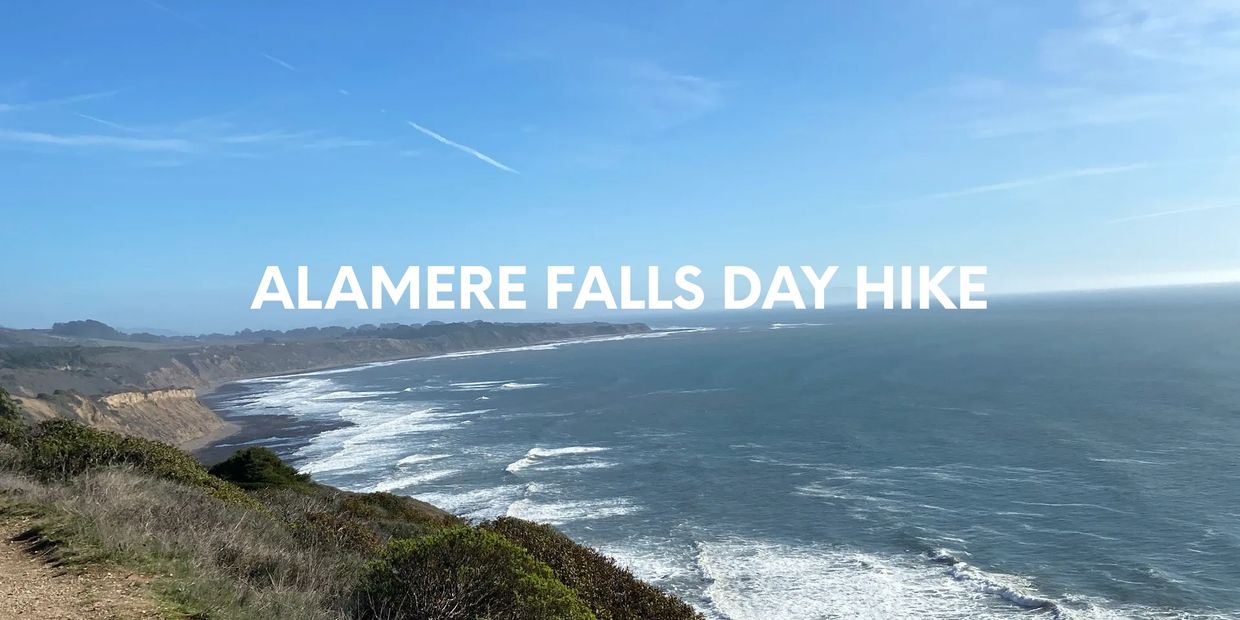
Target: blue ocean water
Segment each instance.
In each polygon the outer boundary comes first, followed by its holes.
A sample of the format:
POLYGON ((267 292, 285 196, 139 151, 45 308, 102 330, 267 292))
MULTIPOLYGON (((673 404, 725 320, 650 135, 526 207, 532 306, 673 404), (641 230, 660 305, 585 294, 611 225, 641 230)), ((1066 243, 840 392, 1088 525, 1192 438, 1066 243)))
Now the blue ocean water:
POLYGON ((213 398, 233 419, 263 420, 222 445, 267 444, 322 482, 350 489, 398 491, 477 519, 505 514, 552 523, 718 618, 1240 618, 1240 289, 1218 287, 1000 300, 985 312, 835 312, 707 317, 697 329, 599 341, 436 358, 242 382, 223 389, 213 398))

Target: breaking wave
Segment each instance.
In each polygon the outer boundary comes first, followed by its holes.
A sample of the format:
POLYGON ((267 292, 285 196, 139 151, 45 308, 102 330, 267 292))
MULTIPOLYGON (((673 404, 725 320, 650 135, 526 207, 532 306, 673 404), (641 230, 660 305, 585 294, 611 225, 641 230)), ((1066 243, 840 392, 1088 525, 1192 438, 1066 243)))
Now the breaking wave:
POLYGON ((607 447, 581 446, 572 446, 561 448, 531 448, 524 457, 509 464, 505 469, 510 473, 516 473, 543 462, 547 459, 560 456, 589 454, 606 451, 607 447))
POLYGON ((538 502, 532 499, 521 499, 508 506, 506 515, 537 522, 558 525, 570 522, 600 519, 631 514, 639 509, 627 499, 618 497, 618 499, 538 502))
POLYGON ((444 454, 433 454, 429 455, 415 454, 404 457, 397 462, 397 466, 406 466, 419 464, 439 460, 450 457, 450 455, 444 454))
POLYGON ((399 490, 408 490, 421 484, 437 480, 459 473, 460 470, 452 469, 425 472, 412 475, 396 477, 379 483, 370 488, 370 492, 385 492, 399 490))

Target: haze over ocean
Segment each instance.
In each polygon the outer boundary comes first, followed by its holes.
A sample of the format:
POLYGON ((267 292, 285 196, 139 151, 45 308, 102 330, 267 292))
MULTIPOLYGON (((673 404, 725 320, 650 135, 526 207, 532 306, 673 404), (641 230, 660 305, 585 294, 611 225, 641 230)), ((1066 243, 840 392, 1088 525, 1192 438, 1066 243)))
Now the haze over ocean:
POLYGON ((1240 287, 1226 286, 994 300, 986 313, 835 312, 693 316, 700 329, 401 362, 236 383, 217 392, 211 402, 249 427, 217 448, 265 444, 322 482, 350 489, 398 491, 476 519, 506 514, 553 524, 718 618, 1240 618, 1240 431, 1240 287))

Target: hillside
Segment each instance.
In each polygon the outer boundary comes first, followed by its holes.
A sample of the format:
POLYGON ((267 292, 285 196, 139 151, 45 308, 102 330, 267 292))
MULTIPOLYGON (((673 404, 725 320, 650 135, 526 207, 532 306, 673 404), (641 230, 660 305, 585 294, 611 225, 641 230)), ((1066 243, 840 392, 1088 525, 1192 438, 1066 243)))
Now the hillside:
POLYGON ((75 610, 64 617, 118 617, 399 620, 545 620, 701 620, 691 606, 636 579, 608 558, 575 543, 552 528, 509 518, 472 525, 421 501, 385 493, 352 493, 321 485, 286 466, 274 453, 258 447, 241 451, 208 471, 185 453, 162 443, 92 429, 72 421, 53 420, 29 427, 5 393, 0 390, 0 524, 23 523, 24 529, 12 538, 58 571, 41 571, 8 554, 0 554, 0 566, 14 567, 0 574, 0 589, 75 610), (73 591, 54 579, 63 574, 77 575, 73 591), (85 596, 106 596, 82 612, 85 596), (131 575, 118 586, 117 572, 131 575))

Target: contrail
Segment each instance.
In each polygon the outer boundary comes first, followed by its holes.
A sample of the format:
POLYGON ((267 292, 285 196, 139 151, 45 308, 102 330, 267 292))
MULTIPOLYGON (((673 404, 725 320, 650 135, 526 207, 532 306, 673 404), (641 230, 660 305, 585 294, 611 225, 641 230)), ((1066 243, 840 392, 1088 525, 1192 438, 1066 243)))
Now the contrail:
POLYGON ((297 68, 290 64, 276 57, 269 54, 260 52, 261 55, 268 60, 288 70, 293 72, 297 72, 297 68))
POLYGON ((405 121, 412 127, 426 135, 444 144, 462 151, 471 155, 497 168, 511 173, 518 174, 518 171, 469 146, 458 143, 443 136, 412 121, 405 121))
MULTIPOLYGON (((406 121, 411 127, 441 143, 469 154, 478 159, 498 169, 515 174, 520 174, 518 171, 471 147, 451 140, 440 134, 411 121, 406 121)), ((147 4, 181 21, 205 32, 211 31, 208 27, 197 20, 172 9, 157 0, 142 0, 147 4)), ((281 67, 291 72, 297 72, 304 76, 295 66, 279 58, 260 50, 250 48, 250 52, 258 54, 268 61, 281 67)), ((350 91, 336 86, 335 90, 339 95, 350 96, 350 91)), ((386 113, 387 109, 381 109, 380 112, 386 113)))

